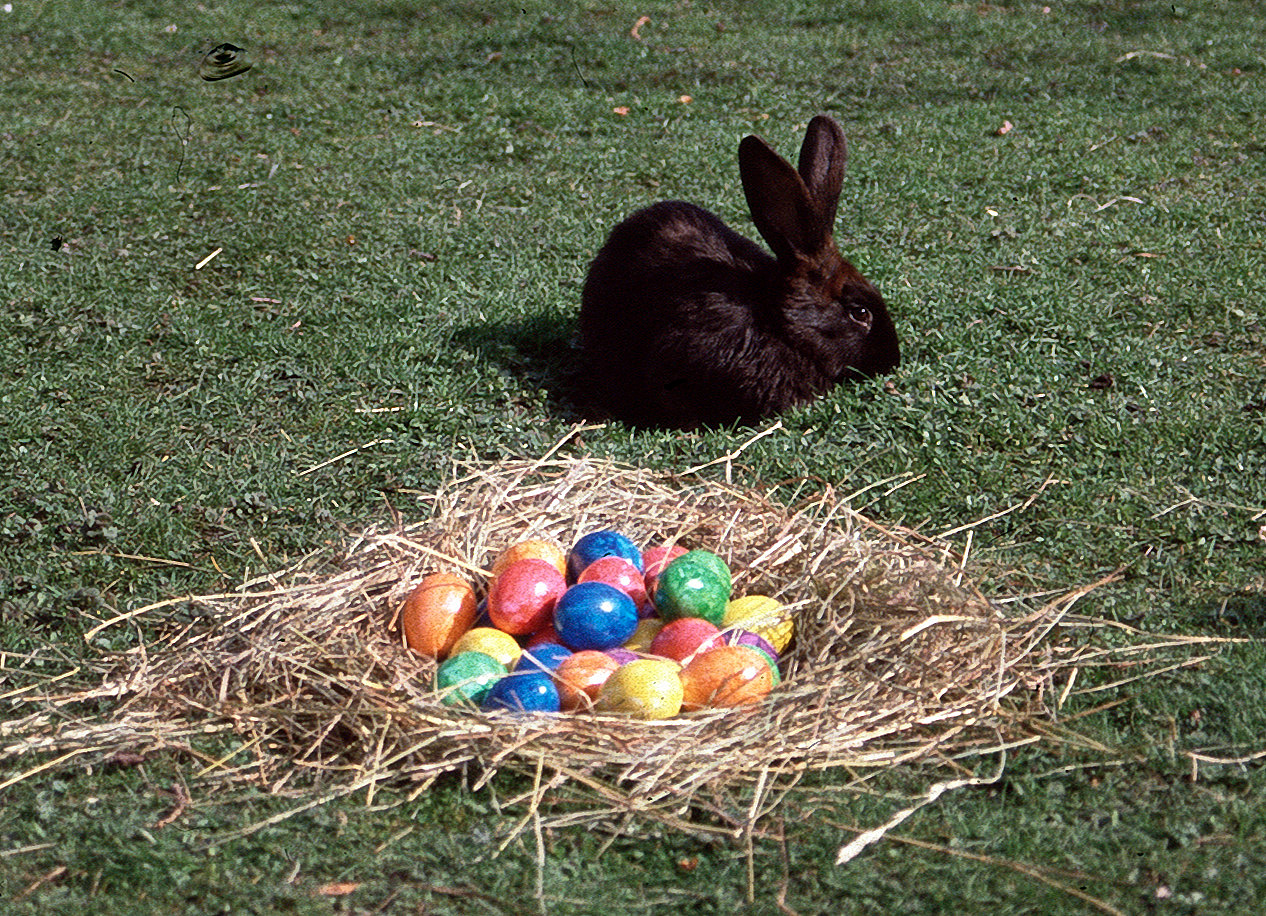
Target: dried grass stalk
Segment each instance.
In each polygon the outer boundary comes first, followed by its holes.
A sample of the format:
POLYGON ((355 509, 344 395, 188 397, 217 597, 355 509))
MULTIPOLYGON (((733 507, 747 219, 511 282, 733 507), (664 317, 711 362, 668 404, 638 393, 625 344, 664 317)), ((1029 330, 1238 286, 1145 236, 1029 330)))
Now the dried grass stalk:
MULTIPOLYGON (((462 770, 480 784, 502 769, 535 774, 539 785, 574 788, 583 816, 638 812, 672 820, 689 806, 745 786, 752 787, 748 827, 804 772, 838 766, 873 767, 998 745, 999 732, 1044 712, 1052 678, 1078 664, 1079 651, 1050 646, 1049 635, 1079 594, 1018 617, 1005 615, 908 532, 884 530, 824 496, 793 511, 755 492, 697 478, 668 479, 640 470, 585 460, 551 459, 473 468, 436 494, 432 519, 400 530, 365 533, 333 563, 310 564, 265 587, 191 600, 196 622, 173 625, 127 656, 92 690, 38 699, 46 710, 6 729, 0 760, 31 754, 114 754, 138 741, 181 744, 195 734, 231 728, 245 748, 233 761, 209 761, 204 778, 249 779, 279 792, 290 783, 337 794, 384 781, 412 780, 422 790, 441 774, 462 770), (405 650, 393 622, 410 588, 427 572, 443 569, 478 578, 505 546, 527 537, 553 537, 564 545, 601 526, 617 528, 642 543, 669 540, 715 550, 735 571, 735 594, 772 594, 795 609, 798 638, 784 662, 784 684, 760 705, 649 723, 599 715, 512 717, 444 707, 430 689, 434 664, 405 650), (107 722, 69 719, 64 709, 87 697, 117 696, 118 706, 107 722)), ((162 629, 161 619, 145 621, 148 635, 162 629)))

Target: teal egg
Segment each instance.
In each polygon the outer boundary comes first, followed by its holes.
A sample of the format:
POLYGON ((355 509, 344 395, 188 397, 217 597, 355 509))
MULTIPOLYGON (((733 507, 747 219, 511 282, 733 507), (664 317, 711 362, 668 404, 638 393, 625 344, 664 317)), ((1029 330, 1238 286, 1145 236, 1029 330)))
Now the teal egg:
POLYGON ((714 562, 706 558, 692 556, 693 552, 677 558, 660 573, 655 588, 654 603, 661 617, 668 621, 695 616, 721 627, 730 591, 728 576, 723 577, 718 571, 714 562))
POLYGON ((446 705, 481 704, 493 685, 506 674, 507 668, 503 663, 484 653, 475 651, 468 651, 454 655, 439 666, 435 676, 435 688, 441 695, 441 701, 446 705))

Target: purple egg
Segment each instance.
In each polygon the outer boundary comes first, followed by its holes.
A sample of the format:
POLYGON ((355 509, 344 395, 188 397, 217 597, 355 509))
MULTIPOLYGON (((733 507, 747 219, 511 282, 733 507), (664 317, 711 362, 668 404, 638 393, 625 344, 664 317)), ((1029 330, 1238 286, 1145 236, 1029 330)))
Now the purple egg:
POLYGON ((763 651, 772 659, 777 659, 778 654, 772 645, 768 641, 758 634, 741 628, 723 630, 722 637, 726 645, 746 645, 763 651))
POLYGON ((638 654, 622 647, 615 647, 604 650, 605 654, 615 660, 618 664, 623 665, 641 658, 638 654))

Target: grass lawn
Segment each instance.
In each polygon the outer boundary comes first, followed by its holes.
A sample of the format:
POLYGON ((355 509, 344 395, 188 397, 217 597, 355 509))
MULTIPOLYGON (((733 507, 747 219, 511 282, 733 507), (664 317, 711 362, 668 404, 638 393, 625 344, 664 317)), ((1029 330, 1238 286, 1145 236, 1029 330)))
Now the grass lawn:
MULTIPOLYGON (((1074 723, 1078 739, 1014 752, 1003 782, 945 796, 846 867, 834 866, 837 849, 921 790, 918 771, 882 773, 873 796, 839 798, 825 773, 747 850, 651 829, 618 838, 562 829, 499 846, 516 822, 513 779, 472 794, 457 779, 417 799, 349 797, 238 838, 233 833, 298 803, 263 792, 203 790, 200 759, 177 750, 87 767, 56 767, 8 786, 34 759, 0 762, 0 909, 6 912, 183 913, 917 913, 1256 912, 1266 893, 1266 650, 1266 10, 1252 0, 1162 2, 652 2, 62 3, 16 0, 1 9, 0 127, 0 717, 23 715, 19 694, 98 653, 135 647, 159 618, 82 639, 98 620, 171 596, 218 591, 333 546, 395 512, 416 520, 454 460, 540 455, 578 422, 567 382, 583 271, 612 225, 635 207, 668 197, 698 201, 750 235, 734 150, 753 131, 792 156, 812 114, 828 110, 843 123, 851 148, 837 234, 840 246, 886 295, 904 345, 900 370, 795 411, 738 459, 738 481, 766 485, 802 477, 850 493, 872 518, 953 536, 987 591, 1042 594, 1123 572, 1080 604, 1081 612, 1156 632, 1234 638, 1208 661, 1085 702, 1120 702, 1074 723), (253 69, 219 82, 198 79, 199 60, 224 40, 245 48, 253 69)), ((752 431, 638 432, 614 425, 585 431, 567 451, 679 471, 734 450, 752 431)))

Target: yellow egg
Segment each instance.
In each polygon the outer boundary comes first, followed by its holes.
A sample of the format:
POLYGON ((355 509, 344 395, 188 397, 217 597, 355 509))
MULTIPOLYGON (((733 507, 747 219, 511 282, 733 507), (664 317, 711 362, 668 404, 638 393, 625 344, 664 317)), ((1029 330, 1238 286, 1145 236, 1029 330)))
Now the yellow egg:
POLYGON ((621 666, 606 679, 598 695, 597 708, 600 712, 619 714, 642 719, 666 719, 677 715, 681 709, 683 694, 678 665, 673 661, 654 659, 639 659, 621 666))
POLYGON ((517 662, 521 654, 521 648, 512 635, 491 627, 477 627, 469 630, 459 638, 453 647, 450 654, 454 656, 464 652, 472 651, 481 652, 497 660, 509 668, 517 662))
POLYGON ((494 578, 515 562, 524 559, 537 559, 546 561, 566 576, 566 552, 555 542, 545 539, 529 539, 517 543, 504 550, 497 558, 490 572, 490 577, 494 578))
POLYGON ((791 612, 781 602, 766 596, 752 595, 728 601, 724 612, 722 629, 737 627, 753 632, 767 640, 778 653, 782 653, 790 642, 795 631, 791 612))
POLYGON ((639 621, 632 636, 623 644, 623 648, 639 653, 647 653, 651 642, 664 625, 665 621, 658 618, 646 618, 639 621))

